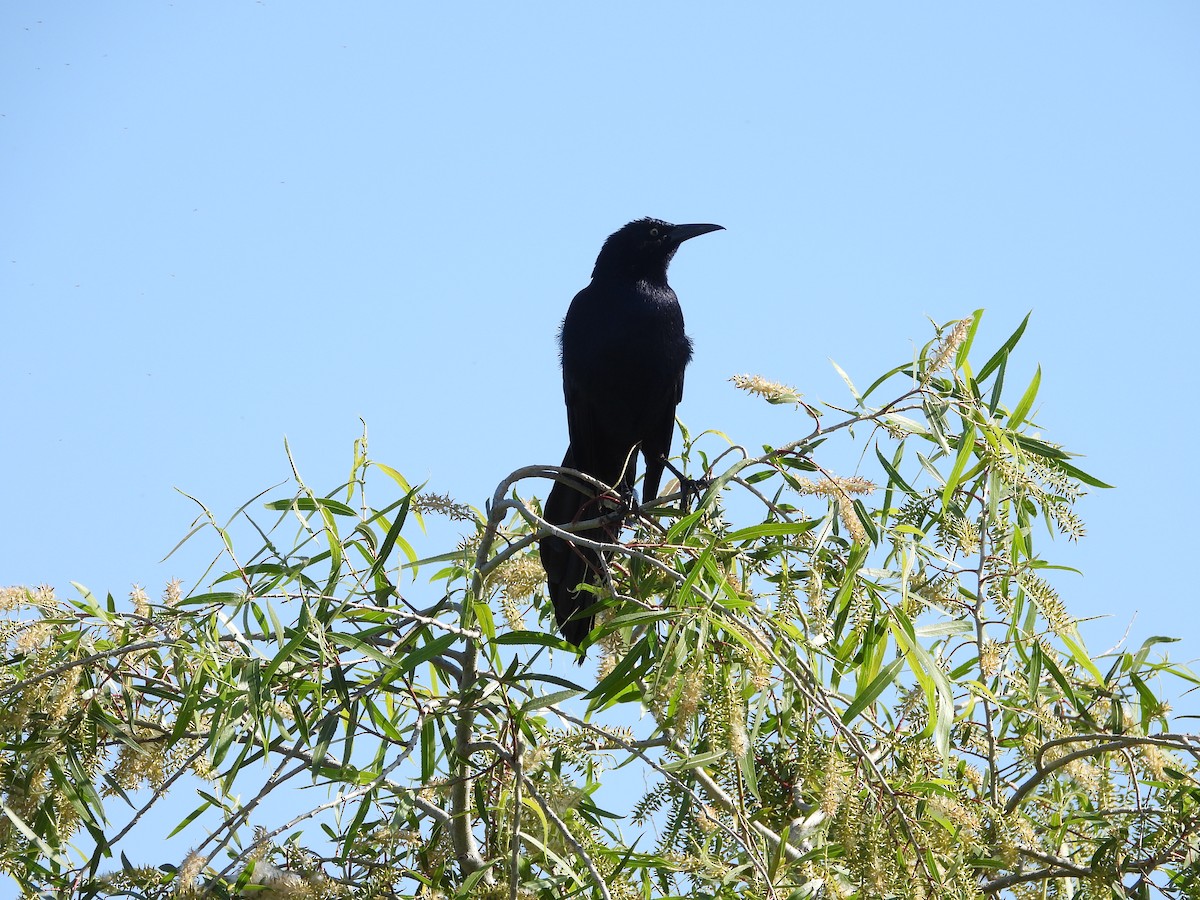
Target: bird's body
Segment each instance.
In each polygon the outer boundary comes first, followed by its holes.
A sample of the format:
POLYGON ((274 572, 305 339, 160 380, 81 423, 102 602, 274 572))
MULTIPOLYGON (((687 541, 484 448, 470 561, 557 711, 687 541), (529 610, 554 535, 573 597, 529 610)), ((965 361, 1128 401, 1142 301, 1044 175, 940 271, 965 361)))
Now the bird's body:
MULTIPOLYGON (((674 225, 654 219, 642 219, 628 224, 608 238, 598 256, 591 283, 573 298, 559 334, 570 443, 562 466, 582 471, 632 498, 639 451, 647 460, 642 496, 652 501, 657 495, 674 428, 675 409, 682 397, 684 373, 692 352, 678 300, 667 282, 667 267, 680 242, 721 227, 713 225, 674 225)), ((592 618, 576 615, 597 601, 591 592, 576 590, 581 582, 595 583, 600 561, 594 552, 553 536, 542 538, 540 551, 556 618, 565 639, 578 646, 592 629, 592 618)), ((585 493, 556 482, 545 504, 545 519, 555 525, 565 525, 603 515, 594 492, 585 493)), ((592 541, 615 541, 620 524, 579 533, 592 541)))

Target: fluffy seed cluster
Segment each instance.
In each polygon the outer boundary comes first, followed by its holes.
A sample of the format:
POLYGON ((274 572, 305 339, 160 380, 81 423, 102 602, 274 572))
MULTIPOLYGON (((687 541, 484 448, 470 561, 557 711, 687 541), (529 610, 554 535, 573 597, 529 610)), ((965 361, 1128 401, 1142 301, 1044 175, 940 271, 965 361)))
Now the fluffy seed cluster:
POLYGON ((135 615, 144 618, 150 617, 152 611, 149 598, 144 589, 139 585, 135 583, 130 592, 130 600, 133 605, 135 615))
POLYGON ((948 512, 941 517, 938 528, 938 544, 946 550, 956 550, 970 557, 978 551, 980 544, 980 531, 976 523, 956 514, 948 512))
POLYGON ((421 492, 413 496, 411 503, 411 509, 415 512, 422 514, 432 513, 442 515, 453 521, 462 521, 477 522, 478 518, 474 510, 468 505, 457 502, 445 493, 421 492))
POLYGON ((928 358, 928 362, 922 378, 922 383, 926 384, 951 361, 958 349, 966 338, 973 322, 973 317, 969 317, 959 321, 943 338, 928 358))
POLYGON ((704 694, 706 680, 703 673, 695 668, 688 668, 679 672, 678 698, 676 708, 676 721, 679 727, 686 728, 698 711, 704 694))
POLYGON ((163 592, 162 598, 163 604, 170 608, 176 607, 182 599, 182 582, 177 578, 169 580, 163 592))
POLYGON ((999 673, 1003 660, 1004 646, 994 640, 985 639, 980 649, 979 663, 981 671, 985 677, 993 677, 999 673))
POLYGON ((52 612, 59 609, 60 605, 55 595, 52 587, 44 585, 33 589, 23 586, 14 586, 0 587, 0 612, 5 612, 17 609, 23 606, 29 606, 45 612, 52 612))
POLYGON ((819 565, 814 560, 814 567, 809 576, 806 586, 807 631, 813 646, 820 646, 828 642, 832 636, 832 624, 828 611, 828 604, 824 591, 824 577, 819 565))
POLYGON ((836 497, 844 495, 868 495, 876 491, 876 485, 869 480, 860 476, 826 478, 817 480, 806 478, 796 478, 794 485, 798 493, 831 497, 836 497))
POLYGON ((1024 592, 1037 606, 1053 633, 1060 635, 1069 633, 1075 625, 1075 620, 1069 616, 1063 603, 1057 592, 1043 579, 1031 573, 1018 574, 1017 580, 1024 592))
POLYGON ((740 374, 733 376, 729 379, 737 388, 753 395, 761 397, 770 403, 779 405, 800 403, 802 396, 796 389, 787 385, 769 380, 757 375, 740 374))
POLYGON ((823 774, 822 787, 819 803, 821 809, 828 817, 836 814, 850 790, 851 782, 849 775, 841 758, 837 753, 831 753, 827 759, 823 774))
POLYGON ((499 588, 501 609, 510 630, 524 630, 523 608, 521 602, 533 596, 540 588, 545 575, 536 555, 528 553, 508 559, 489 575, 489 581, 499 588))
POLYGON ((867 479, 857 476, 845 477, 836 477, 820 479, 798 478, 794 479, 794 490, 803 495, 825 496, 837 502, 839 518, 854 543, 863 544, 867 543, 867 535, 855 508, 853 499, 854 495, 867 495, 876 491, 876 485, 867 479))

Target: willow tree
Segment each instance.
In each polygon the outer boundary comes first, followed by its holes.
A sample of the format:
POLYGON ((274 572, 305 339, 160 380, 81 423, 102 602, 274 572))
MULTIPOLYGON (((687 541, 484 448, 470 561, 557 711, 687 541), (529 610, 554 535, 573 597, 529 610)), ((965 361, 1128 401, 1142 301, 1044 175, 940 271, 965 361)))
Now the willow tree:
POLYGON ((784 408, 802 437, 753 452, 718 433, 684 434, 681 467, 708 482, 699 498, 668 497, 610 544, 592 544, 610 561, 595 594, 598 623, 586 646, 597 667, 576 668, 545 607, 536 540, 550 530, 537 501, 552 480, 587 477, 549 465, 523 468, 503 480, 482 510, 415 488, 356 441, 350 479, 331 493, 313 492, 297 474, 290 496, 248 504, 224 524, 205 509, 189 539, 215 533, 220 556, 190 595, 170 584, 160 603, 135 590, 131 605, 91 595, 65 602, 48 589, 4 590, 0 865, 26 889, 89 896, 978 898, 1199 896, 1200 738, 1173 730, 1165 698, 1196 679, 1162 655, 1161 637, 1096 655, 1088 650, 1043 547, 1085 536, 1073 506, 1085 489, 1106 487, 1031 422, 1041 371, 1010 397, 1009 357, 1026 324, 979 364, 973 352, 980 313, 940 328, 924 348, 859 391, 849 379, 845 408, 812 406, 791 388, 754 375, 734 377, 736 386, 784 408), (166 807, 195 842, 182 853, 147 830, 154 807, 166 807))

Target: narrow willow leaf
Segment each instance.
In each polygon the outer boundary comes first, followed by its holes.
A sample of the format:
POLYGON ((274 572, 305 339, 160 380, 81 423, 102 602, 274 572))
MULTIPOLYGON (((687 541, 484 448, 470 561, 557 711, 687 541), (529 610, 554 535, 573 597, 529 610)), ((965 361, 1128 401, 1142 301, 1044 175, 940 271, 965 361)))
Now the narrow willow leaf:
POLYGON ((271 660, 266 669, 262 671, 261 678, 264 683, 268 683, 273 677, 283 663, 290 660, 295 651, 312 638, 305 626, 299 626, 293 635, 281 648, 271 660))
POLYGON ((575 652, 576 648, 559 637, 545 632, 525 631, 512 631, 499 634, 494 638, 493 643, 499 645, 522 646, 542 646, 575 652))
POLYGON ((646 637, 642 638, 617 664, 609 674, 603 679, 586 695, 592 703, 592 709, 612 702, 627 688, 649 668, 653 661, 653 655, 649 651, 646 637))
POLYGON ((581 692, 577 690, 563 690, 532 699, 520 707, 522 714, 527 715, 537 710, 568 701, 578 696, 581 692))
POLYGON ((427 717, 422 724, 420 761, 421 769, 421 779, 423 783, 427 783, 434 777, 438 759, 436 749, 436 724, 432 717, 427 717))
POLYGON ((1105 685, 1106 680, 1084 649, 1080 641, 1076 640, 1077 636, 1060 634, 1059 637, 1070 652, 1073 659, 1095 679, 1097 685, 1105 685))
POLYGON ((951 620, 943 622, 938 622, 920 626, 915 628, 914 632, 918 637, 927 638, 937 638, 967 634, 974 631, 974 626, 967 620, 951 620))
POLYGON ((1060 448, 1043 441, 1022 434, 1010 433, 1012 440, 1022 449, 1039 456, 1059 462, 1069 458, 1067 453, 1060 448))
POLYGON ((1026 315, 1017 329, 1004 343, 979 371, 977 378, 981 382, 985 380, 990 373, 996 369, 1018 343, 1027 325, 1031 315, 1032 311, 1026 315))
POLYGON ((861 398, 864 402, 877 388, 896 375, 902 373, 910 371, 912 363, 905 363, 886 372, 874 381, 863 393, 861 398))
POLYGON ((973 421, 959 437, 959 455, 954 458, 954 465, 946 479, 946 485, 942 489, 942 506, 950 506, 950 499, 954 493, 954 488, 959 487, 959 479, 962 474, 962 469, 966 468, 967 461, 974 453, 974 426, 973 421))
POLYGON ((893 610, 891 614, 892 632, 897 644, 905 655, 910 670, 917 679, 925 694, 929 723, 925 731, 932 734, 936 746, 943 758, 949 758, 949 737, 954 718, 953 693, 945 673, 928 651, 916 638, 912 624, 900 610, 893 610))
POLYGON ((1006 356, 998 368, 988 405, 988 412, 990 416, 994 417, 1000 404, 1006 375, 1008 358, 1006 356))
POLYGON ((42 854, 53 861, 64 869, 70 869, 71 865, 68 859, 52 848, 24 822, 22 818, 5 803, 0 800, 0 809, 17 830, 38 847, 42 854))
POLYGON ((412 494, 410 492, 405 498, 400 510, 391 524, 379 549, 376 559, 367 575, 367 579, 373 579, 383 571, 405 523, 412 494))
POLYGON ((484 637, 489 641, 494 641, 496 636, 496 630, 495 621, 488 603, 481 601, 476 601, 472 604, 476 620, 484 637))
POLYGON ((925 471, 933 477, 939 485, 946 485, 946 480, 933 461, 918 451, 917 454, 918 459, 925 471))
POLYGON ((328 751, 339 725, 339 716, 334 713, 329 713, 323 719, 318 730, 317 739, 312 752, 311 769, 315 772, 322 768, 328 755, 328 751))
POLYGON ((1148 657, 1150 651, 1155 644, 1166 643, 1174 643, 1179 641, 1179 638, 1156 635, 1146 639, 1136 653, 1132 658, 1132 664, 1131 668, 1136 671, 1141 669, 1148 657))
POLYGON ((794 535, 803 534, 817 527, 821 520, 815 519, 802 522, 769 522, 740 529, 722 537, 721 541, 725 543, 735 543, 767 536, 794 535))
POLYGON ((848 375, 837 363, 830 359, 830 363, 835 369, 846 384, 857 405, 862 406, 862 398, 848 375))
POLYGON ((888 474, 889 478, 889 489, 895 486, 911 496, 917 493, 901 475, 898 470, 903 452, 903 445, 898 447, 893 463, 889 463, 876 445, 875 449, 876 457, 888 474))
POLYGON ((166 837, 169 839, 184 830, 187 826, 211 807, 210 802, 206 800, 196 808, 183 819, 175 827, 166 837))
POLYGON ((449 633, 430 641, 418 649, 410 653, 404 653, 403 650, 397 652, 397 664, 393 674, 398 675, 411 671, 423 663, 439 656, 462 639, 458 634, 449 633))
POLYGON ((375 802, 376 790, 370 790, 365 794, 360 802, 352 820, 344 835, 341 852, 342 856, 349 858, 353 856, 356 850, 358 834, 368 814, 373 807, 375 802))
POLYGON ((724 759, 729 752, 723 749, 699 754, 667 763, 662 766, 663 770, 669 772, 675 772, 708 767, 724 759))
POLYGON ((1055 465, 1065 473, 1079 481, 1087 485, 1103 489, 1112 489, 1114 485, 1108 484, 1081 470, 1064 460, 1057 460, 1055 465))
POLYGON ((895 679, 897 674, 907 661, 902 655, 888 665, 861 691, 857 694, 850 705, 841 716, 843 723, 849 724, 865 709, 872 704, 895 679))
POLYGON ((350 517, 357 517, 358 513, 344 503, 333 499, 310 496, 266 502, 265 508, 276 511, 298 510, 308 512, 320 510, 325 510, 335 515, 350 517))
POLYGON ((982 319, 984 312, 984 308, 979 308, 971 314, 971 324, 968 329, 966 336, 956 351, 955 368, 962 368, 967 359, 977 331, 982 319))
POLYGON ((1010 429, 1016 429, 1024 421, 1036 398, 1040 386, 1041 376, 1041 369, 1039 365, 1031 382, 1021 399, 1011 413, 1007 424, 1010 429))

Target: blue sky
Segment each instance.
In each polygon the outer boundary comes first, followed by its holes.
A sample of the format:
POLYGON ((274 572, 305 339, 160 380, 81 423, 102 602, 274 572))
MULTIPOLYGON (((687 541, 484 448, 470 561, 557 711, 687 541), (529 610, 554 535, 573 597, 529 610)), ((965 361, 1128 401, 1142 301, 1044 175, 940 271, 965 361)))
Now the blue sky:
POLYGON ((554 333, 607 233, 641 215, 727 226, 681 250, 671 272, 697 349, 680 414, 693 430, 718 427, 749 447, 797 436, 807 421, 737 393, 728 376, 749 371, 796 385, 810 401, 847 401, 831 358, 862 383, 905 359, 930 336, 928 324, 988 309, 979 342, 993 346, 1034 311, 1011 377, 1023 383, 1043 365, 1041 424, 1116 489, 1084 499, 1089 538, 1051 555, 1086 572, 1062 589, 1073 613, 1112 616, 1095 634, 1121 635, 1179 634, 1176 657, 1199 656, 1189 572, 1198 492, 1191 471, 1200 232, 1200 10, 1192 3, 928 4, 381 4, 229 3, 53 4, 11 1, 0 7, 0 302, 4 509, 0 522, 0 583, 80 583, 122 596, 137 581, 156 595, 170 576, 192 583, 205 568, 200 546, 160 563, 197 512, 178 487, 225 514, 288 473, 285 434, 309 485, 331 488, 343 479, 364 417, 375 458, 476 506, 517 466, 558 461, 566 442, 554 333))

